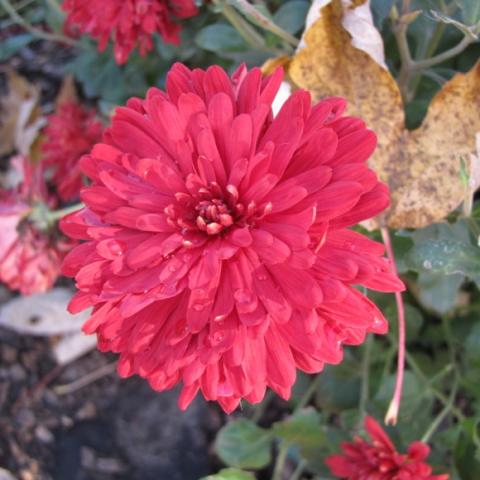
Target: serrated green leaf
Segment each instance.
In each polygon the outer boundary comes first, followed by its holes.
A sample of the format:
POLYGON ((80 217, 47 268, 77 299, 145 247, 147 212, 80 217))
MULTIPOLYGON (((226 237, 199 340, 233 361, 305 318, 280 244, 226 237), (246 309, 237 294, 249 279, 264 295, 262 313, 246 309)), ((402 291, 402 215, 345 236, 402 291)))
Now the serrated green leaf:
POLYGON ((255 480, 255 476, 249 472, 247 472, 237 469, 229 468, 222 470, 216 474, 207 476, 208 477, 203 477, 199 480, 255 480))
POLYGON ((293 0, 283 4, 275 13, 273 16, 273 20, 278 26, 292 34, 294 34, 302 30, 305 24, 305 20, 310 4, 308 1, 302 0, 293 0))
POLYGON ((200 48, 217 53, 226 52, 236 52, 244 50, 246 45, 243 39, 233 27, 222 23, 215 23, 207 26, 198 32, 195 38, 195 42, 200 48))
POLYGON ((261 428, 251 421, 246 419, 241 419, 229 423, 222 428, 219 432, 215 444, 215 450, 220 459, 229 466, 240 468, 253 469, 263 468, 271 462, 271 447, 273 438, 271 432, 261 428))

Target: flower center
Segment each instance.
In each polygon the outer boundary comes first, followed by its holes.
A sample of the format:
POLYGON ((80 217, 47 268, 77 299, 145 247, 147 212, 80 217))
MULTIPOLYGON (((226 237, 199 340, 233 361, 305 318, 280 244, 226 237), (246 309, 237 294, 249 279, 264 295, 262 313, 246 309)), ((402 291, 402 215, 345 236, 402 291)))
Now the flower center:
POLYGON ((217 198, 213 198, 209 200, 202 200, 196 205, 195 210, 198 214, 196 218, 196 224, 199 229, 210 235, 218 234, 226 228, 230 227, 234 222, 234 216, 229 206, 221 199, 217 198))
POLYGON ((271 204, 265 205, 260 212, 255 202, 251 201, 246 205, 239 201, 239 193, 236 187, 230 184, 223 189, 215 182, 211 182, 207 186, 199 185, 194 190, 190 184, 189 193, 179 192, 175 194, 176 201, 168 206, 165 210, 167 217, 167 222, 173 226, 180 227, 183 233, 194 231, 201 231, 208 235, 217 235, 227 230, 234 225, 239 225, 243 226, 247 224, 253 225, 255 221, 271 211, 271 204))

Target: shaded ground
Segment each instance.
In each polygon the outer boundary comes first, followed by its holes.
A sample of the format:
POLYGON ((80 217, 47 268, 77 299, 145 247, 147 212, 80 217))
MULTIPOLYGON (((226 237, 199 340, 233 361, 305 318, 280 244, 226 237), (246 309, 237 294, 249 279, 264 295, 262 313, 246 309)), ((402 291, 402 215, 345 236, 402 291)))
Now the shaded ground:
POLYGON ((142 379, 121 380, 114 373, 73 393, 59 396, 54 387, 71 382, 111 362, 114 358, 97 352, 93 352, 61 370, 55 364, 50 355, 49 340, 20 336, 5 330, 0 330, 0 464, 21 480, 154 480, 196 480, 211 471, 209 448, 214 432, 222 424, 222 416, 217 408, 198 399, 185 414, 176 407, 177 392, 157 393, 152 391, 142 379))

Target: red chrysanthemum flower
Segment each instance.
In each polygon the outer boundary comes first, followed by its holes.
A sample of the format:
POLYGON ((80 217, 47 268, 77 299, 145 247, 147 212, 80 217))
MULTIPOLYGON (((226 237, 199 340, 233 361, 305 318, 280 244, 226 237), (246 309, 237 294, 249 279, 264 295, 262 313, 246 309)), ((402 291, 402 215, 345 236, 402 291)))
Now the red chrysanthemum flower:
POLYGON ((219 66, 191 71, 177 63, 168 74, 166 93, 153 87, 145 100, 131 99, 125 108, 119 108, 102 143, 81 160, 81 167, 94 183, 81 192, 86 208, 63 219, 64 233, 86 241, 67 256, 62 272, 75 277, 79 291, 70 304, 72 313, 94 305, 94 311, 83 331, 98 334, 99 348, 120 353, 119 372, 122 376, 137 374, 148 379, 153 388, 161 391, 183 382, 180 406, 185 409, 200 388, 206 399, 218 401, 228 413, 244 398, 254 403, 262 400, 267 386, 288 399, 298 369, 310 373, 319 372, 325 363, 340 363, 343 344, 360 344, 368 332, 385 333, 388 324, 377 307, 352 284, 387 292, 404 288, 390 270, 390 264, 383 256, 383 246, 345 227, 380 213, 390 202, 387 189, 365 163, 377 144, 375 136, 360 119, 341 116, 346 102, 334 97, 312 107, 309 92, 296 90, 274 119, 270 108, 284 74, 279 70, 265 79, 257 68, 247 72, 242 66, 230 79, 219 66))
POLYGON ((352 443, 343 443, 342 448, 344 455, 333 455, 327 458, 326 462, 330 469, 332 474, 342 479, 355 480, 448 480, 450 475, 432 475, 432 468, 424 462, 430 451, 428 445, 418 441, 411 444, 405 455, 397 452, 393 444, 381 427, 372 417, 365 417, 365 428, 373 443, 369 443, 360 437, 356 437, 352 443))
POLYGON ((99 42, 99 51, 104 50, 110 38, 114 41, 115 58, 118 64, 125 63, 133 49, 138 46, 142 56, 153 48, 153 33, 159 33, 166 42, 176 44, 180 42, 180 27, 173 18, 184 19, 196 15, 197 11, 194 0, 104 0, 100 2, 96 0, 65 0, 62 7, 67 14, 65 28, 68 33, 79 29, 82 33, 86 33, 99 42))
POLYGON ((43 162, 46 168, 51 167, 53 171, 52 181, 56 186, 60 198, 65 201, 77 198, 83 183, 82 175, 78 163, 82 155, 89 152, 95 143, 101 140, 103 129, 101 122, 95 119, 95 111, 84 107, 73 102, 68 102, 61 105, 58 112, 49 116, 47 125, 44 130, 45 140, 41 148, 44 154, 43 162))
POLYGON ((15 157, 12 161, 12 165, 17 171, 21 181, 15 188, 0 191, 0 281, 6 283, 10 289, 18 290, 25 295, 46 291, 53 285, 60 272, 60 266, 66 252, 70 250, 75 242, 66 239, 58 232, 54 233, 47 223, 42 221, 48 208, 55 205, 48 197, 41 169, 33 167, 26 157, 15 157))

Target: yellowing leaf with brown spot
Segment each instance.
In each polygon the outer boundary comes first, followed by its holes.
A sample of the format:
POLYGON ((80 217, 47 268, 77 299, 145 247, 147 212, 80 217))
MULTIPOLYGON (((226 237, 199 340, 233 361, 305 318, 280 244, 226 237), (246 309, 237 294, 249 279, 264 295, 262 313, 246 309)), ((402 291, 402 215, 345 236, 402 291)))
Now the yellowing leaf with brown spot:
POLYGON ((466 192, 460 177, 461 156, 468 161, 475 148, 475 134, 480 131, 480 68, 479 64, 466 75, 459 74, 449 81, 433 99, 426 117, 421 127, 414 131, 405 130, 403 105, 398 87, 392 75, 365 51, 355 48, 352 44, 352 38, 342 24, 347 9, 340 0, 334 0, 321 9, 320 16, 305 33, 304 40, 306 46, 293 57, 289 67, 288 74, 296 86, 309 90, 315 100, 334 95, 344 97, 349 101, 348 114, 361 117, 378 136, 378 147, 370 162, 382 180, 388 183, 391 191, 392 205, 385 216, 388 225, 395 228, 418 228, 443 219, 462 202, 466 192))

